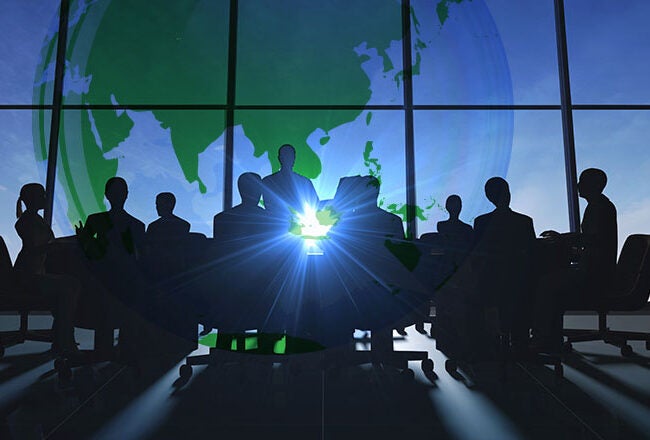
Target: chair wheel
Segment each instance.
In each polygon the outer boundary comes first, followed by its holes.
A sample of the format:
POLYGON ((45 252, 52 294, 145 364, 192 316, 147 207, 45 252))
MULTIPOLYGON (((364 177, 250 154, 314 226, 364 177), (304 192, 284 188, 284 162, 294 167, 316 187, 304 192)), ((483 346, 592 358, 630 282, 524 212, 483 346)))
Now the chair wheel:
POLYGON ((401 378, 406 382, 410 382, 414 380, 415 376, 415 374, 413 370, 409 368, 402 370, 400 374, 401 378))
POLYGON ((191 365, 187 364, 183 364, 179 369, 179 376, 183 379, 188 379, 192 376, 193 370, 191 365))
POLYGON ((568 354, 572 352, 573 350, 573 346, 571 342, 565 342, 562 346, 562 351, 564 354, 568 354))
POLYGON ((448 373, 452 374, 457 372, 458 365, 457 362, 451 359, 449 359, 445 361, 445 369, 448 373))
POLYGON ((422 371, 426 373, 431 372, 434 370, 434 363, 432 359, 426 359, 422 360, 421 365, 422 371))
POLYGON ((629 344, 625 344, 627 345, 622 346, 620 350, 622 356, 624 357, 628 357, 633 355, 634 353, 632 348, 629 344))

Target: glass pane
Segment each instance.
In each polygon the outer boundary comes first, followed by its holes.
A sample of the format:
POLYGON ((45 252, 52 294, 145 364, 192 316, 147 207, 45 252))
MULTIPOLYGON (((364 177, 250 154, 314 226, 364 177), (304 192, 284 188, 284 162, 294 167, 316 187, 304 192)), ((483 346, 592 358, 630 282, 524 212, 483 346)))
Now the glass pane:
POLYGON ((534 227, 537 234, 547 230, 555 230, 559 232, 569 232, 568 205, 561 115, 560 111, 514 111, 514 131, 511 157, 506 177, 510 185, 512 196, 512 208, 533 218, 534 227))
POLYGON ((52 90, 42 86, 45 82, 52 81, 55 67, 46 61, 55 58, 56 54, 59 0, 3 0, 0 15, 0 28, 3 36, 0 42, 0 104, 50 104, 52 100, 52 90))
POLYGON ((375 175, 381 181, 380 196, 380 207, 404 217, 405 202, 404 115, 399 111, 363 111, 350 122, 336 127, 327 132, 321 127, 330 121, 349 119, 348 112, 338 111, 315 110, 311 111, 242 111, 236 113, 234 161, 234 189, 233 199, 235 204, 241 201, 236 189, 236 180, 241 173, 249 171, 256 172, 263 177, 279 169, 277 154, 278 148, 285 143, 292 144, 296 150, 296 163, 293 171, 312 179, 320 200, 331 199, 334 195, 340 178, 345 176, 362 175, 375 175), (295 130, 300 126, 309 127, 304 132, 295 130), (278 127, 275 135, 270 127, 278 127), (246 127, 255 127, 252 131, 246 127))
POLYGON ((383 104, 399 104, 403 101, 399 78, 402 69, 401 34, 401 8, 399 2, 391 0, 339 0, 323 2, 295 0, 248 0, 239 3, 238 47, 237 58, 237 103, 253 105, 303 104, 320 105, 348 104, 363 105, 368 103, 383 104))
MULTIPOLYGON (((40 145, 34 142, 39 135, 34 130, 34 120, 38 119, 40 112, 25 110, 5 110, 0 112, 0 154, 2 158, 0 162, 0 214, 0 234, 4 239, 11 255, 14 260, 21 247, 21 241, 14 229, 16 204, 22 185, 32 182, 38 182, 45 186, 46 164, 45 157, 40 150, 40 145)), ((42 118, 48 120, 44 127, 43 138, 46 145, 49 140, 49 112, 43 112, 42 118)), ((55 234, 60 236, 60 232, 55 229, 55 234)))
POLYGON ((418 220, 418 234, 436 231, 436 222, 449 218, 445 208, 446 198, 452 194, 458 194, 464 202, 460 217, 466 223, 472 224, 476 216, 495 209, 484 195, 484 184, 489 177, 500 176, 508 180, 512 195, 511 209, 532 216, 537 233, 550 228, 564 230, 568 229, 568 219, 564 172, 561 123, 559 112, 534 111, 420 111, 415 113, 415 133, 417 200, 420 213, 418 220))
POLYGON ((227 87, 228 15, 228 0, 166 0, 156 2, 155 7, 150 2, 125 0, 102 0, 94 2, 74 0, 71 5, 65 85, 65 103, 114 104, 225 104, 227 87))
POLYGON ((466 1, 413 0, 412 30, 414 103, 422 105, 429 104, 512 104, 514 88, 515 103, 548 101, 557 100, 557 93, 553 94, 537 86, 541 78, 546 78, 550 68, 557 75, 556 63, 547 55, 555 42, 547 38, 553 36, 553 28, 544 29, 548 19, 546 3, 525 9, 523 5, 505 5, 500 2, 466 1), (540 30, 539 34, 529 33, 523 39, 520 30, 531 22, 535 21, 535 28, 540 30), (533 69, 530 61, 532 50, 537 51, 533 69))
MULTIPOLYGON (((628 235, 636 233, 650 233, 650 154, 647 141, 650 137, 650 112, 636 111, 574 111, 576 150, 578 172, 591 167, 599 168, 607 172, 608 180, 604 193, 616 205, 618 218, 619 250, 628 235)), ((580 199, 583 213, 586 205, 584 200, 580 199)))
POLYGON ((497 30, 505 51, 512 81, 513 99, 515 104, 559 104, 560 101, 553 0, 521 0, 517 1, 503 0, 485 0, 495 22, 497 30))
POLYGON ((147 224, 156 219, 155 198, 157 193, 167 191, 174 193, 177 200, 175 214, 190 221, 193 231, 211 236, 213 215, 222 210, 224 113, 220 111, 181 110, 129 111, 99 110, 68 110, 63 113, 61 130, 55 214, 60 223, 70 225, 85 219, 89 214, 107 209, 108 205, 103 196, 105 183, 108 178, 120 175, 129 183, 129 197, 126 204, 127 211, 147 224))
POLYGON ((572 96, 574 103, 633 103, 642 104, 650 101, 650 89, 646 86, 650 71, 650 28, 647 21, 650 16, 650 2, 640 1, 613 2, 605 0, 574 0, 565 2, 572 96))

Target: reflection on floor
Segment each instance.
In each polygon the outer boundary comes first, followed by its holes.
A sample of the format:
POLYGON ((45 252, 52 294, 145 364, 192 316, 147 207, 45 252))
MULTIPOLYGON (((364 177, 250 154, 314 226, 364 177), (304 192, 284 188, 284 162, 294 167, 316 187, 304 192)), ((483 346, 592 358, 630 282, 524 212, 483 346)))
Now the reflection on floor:
MULTIPOLYGON (((178 370, 183 358, 149 360, 140 375, 131 368, 109 363, 75 369, 72 384, 62 387, 53 371, 53 359, 47 352, 49 345, 41 343, 27 343, 7 349, 5 357, 0 360, 0 438, 102 438, 106 439, 199 437, 208 435, 212 438, 357 439, 434 438, 477 439, 559 438, 588 439, 650 438, 650 357, 643 344, 632 343, 636 356, 622 359, 617 348, 598 342, 575 344, 576 351, 565 360, 565 379, 558 381, 550 368, 537 365, 514 364, 509 367, 504 382, 497 366, 490 364, 476 366, 473 384, 459 376, 453 377, 444 370, 445 355, 435 350, 435 341, 410 327, 406 337, 395 339, 395 349, 428 350, 435 364, 435 375, 425 375, 415 362, 410 366, 415 372, 415 379, 410 381, 393 368, 370 365, 323 370, 294 367, 301 362, 281 364, 243 362, 195 368, 193 376, 185 384, 179 380, 178 370)), ((610 321, 611 328, 647 331, 649 315, 614 316, 610 321)), ((596 326, 595 316, 571 316, 566 318, 568 326, 596 326)), ((77 337, 83 347, 91 343, 92 332, 78 330, 77 337)), ((14 326, 12 316, 0 316, 0 329, 14 326)), ((48 317, 33 317, 48 326, 48 317)))

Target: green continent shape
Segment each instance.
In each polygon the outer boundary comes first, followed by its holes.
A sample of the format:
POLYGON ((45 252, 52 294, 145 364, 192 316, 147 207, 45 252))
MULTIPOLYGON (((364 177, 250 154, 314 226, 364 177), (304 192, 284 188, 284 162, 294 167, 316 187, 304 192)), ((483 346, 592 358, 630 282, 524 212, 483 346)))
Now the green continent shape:
POLYGON ((337 212, 334 208, 328 206, 325 208, 316 212, 316 217, 320 225, 325 226, 333 226, 337 224, 341 217, 341 214, 337 212))
POLYGON ((440 21, 441 25, 444 25, 445 21, 449 18, 449 5, 454 3, 459 4, 465 0, 442 0, 438 2, 436 8, 436 12, 440 21))
MULTIPOLYGON (((92 78, 88 92, 81 97, 81 104, 226 104, 229 2, 225 0, 161 0, 153 10, 146 0, 111 0, 89 5, 86 14, 69 34, 68 58, 72 66, 82 66, 82 75, 92 78), (91 44, 80 34, 84 20, 103 11, 91 44)), ((353 49, 364 41, 382 56, 385 69, 393 68, 386 51, 392 41, 401 39, 399 3, 389 0, 350 1, 345 0, 308 4, 298 0, 261 0, 239 3, 236 99, 238 104, 356 104, 365 105, 370 97, 370 81, 361 67, 363 60, 353 49)), ((103 208, 103 184, 116 173, 117 161, 103 157, 128 137, 133 124, 127 113, 110 110, 93 110, 83 121, 83 142, 68 140, 69 154, 61 159, 68 162, 66 185, 71 204, 70 217, 84 217, 87 212, 103 208), (75 187, 73 178, 88 170, 92 197, 75 187)), ((276 150, 284 143, 293 144, 297 152, 295 171, 311 179, 321 173, 321 161, 305 140, 316 129, 330 130, 355 119, 362 110, 340 111, 236 111, 234 125, 240 124, 254 146, 255 157, 267 156, 275 172, 279 167, 276 150)), ((225 118, 221 111, 199 110, 186 111, 152 110, 163 128, 169 128, 174 151, 187 182, 198 184, 202 192, 208 190, 198 176, 198 155, 225 130, 225 118)), ((72 1, 71 10, 77 10, 80 1, 72 1)), ((80 99, 74 95, 69 102, 80 99)))
MULTIPOLYGON (((384 68, 392 69, 392 65, 386 52, 391 42, 401 38, 400 4, 389 0, 308 2, 308 7, 303 0, 261 0, 253 2, 239 2, 237 82, 237 103, 247 105, 337 105, 346 104, 365 105, 371 97, 370 81, 361 66, 363 59, 353 49, 364 42, 371 48, 376 48, 383 60, 384 68)), ((319 158, 306 142, 307 137, 318 127, 327 133, 333 128, 352 121, 358 117, 362 110, 329 111, 307 110, 303 111, 249 111, 237 112, 234 124, 241 124, 246 135, 253 143, 256 157, 267 156, 274 171, 278 171, 277 150, 282 144, 290 143, 297 149, 295 171, 309 178, 318 178, 322 166, 319 158)))
MULTIPOLYGON (((81 104, 109 104, 113 103, 150 105, 165 104, 226 104, 227 72, 228 2, 223 0, 208 1, 194 0, 166 0, 158 2, 156 8, 152 8, 150 2, 142 0, 113 0, 100 5, 92 4, 71 33, 68 54, 71 65, 85 66, 82 75, 92 77, 88 93, 81 96, 81 104), (77 36, 86 19, 93 19, 93 14, 105 6, 87 56, 82 48, 87 42, 77 36)), ((103 196, 105 181, 117 172, 117 160, 104 158, 104 154, 110 152, 129 136, 133 122, 126 113, 109 110, 92 110, 90 118, 82 116, 82 142, 68 140, 69 154, 61 157, 67 162, 66 183, 70 204, 69 218, 84 218, 90 210, 104 209, 103 196), (75 188, 73 177, 85 174, 87 169, 93 196, 81 194, 82 188, 75 188), (94 124, 97 136, 90 131, 94 124)), ((177 111, 156 109, 151 111, 163 128, 169 128, 175 155, 187 181, 191 183, 196 182, 202 193, 208 190, 198 176, 199 156, 225 129, 224 111, 198 110, 177 111)), ((76 0, 71 7, 72 12, 80 5, 76 0)), ((72 101, 79 98, 75 95, 67 98, 72 101)), ((152 161, 157 153, 152 151, 152 161)))
POLYGON ((387 239, 384 244, 387 249, 398 259, 407 270, 412 271, 417 267, 419 260, 421 256, 421 252, 413 242, 394 242, 387 239))

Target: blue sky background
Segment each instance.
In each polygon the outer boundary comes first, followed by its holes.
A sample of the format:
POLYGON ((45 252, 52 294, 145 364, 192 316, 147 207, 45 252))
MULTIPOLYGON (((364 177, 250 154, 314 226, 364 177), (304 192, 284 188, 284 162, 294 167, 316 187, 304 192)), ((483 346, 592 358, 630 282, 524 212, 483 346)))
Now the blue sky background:
MULTIPOLYGON (((650 2, 646 0, 565 0, 573 103, 582 104, 650 104, 650 2)), ((650 111, 575 111, 574 116, 578 168, 601 167, 609 174, 609 183, 606 193, 618 207, 620 239, 633 232, 650 233, 650 111)), ((567 230, 568 222, 562 146, 562 129, 559 111, 515 111, 513 147, 508 176, 513 192, 513 208, 533 216, 537 233, 549 228, 567 230)), ((513 86, 514 104, 559 104, 559 94, 552 0, 484 0, 495 22, 507 55, 513 86)), ((31 104, 35 70, 42 43, 55 20, 58 4, 56 0, 3 0, 0 6, 0 29, 4 30, 0 48, 0 104, 31 104)), ((24 183, 43 180, 33 156, 32 112, 28 110, 0 110, 0 233, 6 240, 14 257, 21 244, 13 229, 15 203, 20 186, 24 183)), ((450 5, 450 21, 454 9, 463 7, 463 3, 450 5)))

